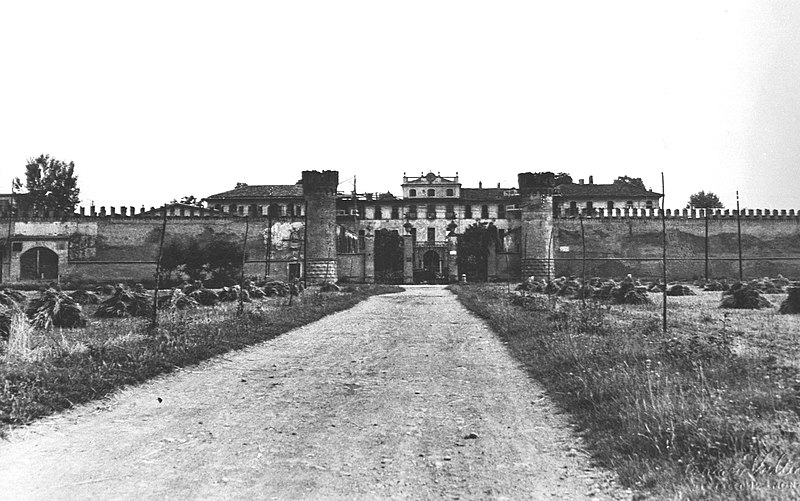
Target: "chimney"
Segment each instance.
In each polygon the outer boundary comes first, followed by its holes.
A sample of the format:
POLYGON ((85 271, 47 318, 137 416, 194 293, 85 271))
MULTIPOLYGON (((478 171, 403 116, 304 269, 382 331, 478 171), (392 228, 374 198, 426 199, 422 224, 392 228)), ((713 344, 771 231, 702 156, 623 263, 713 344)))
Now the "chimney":
POLYGON ((593 184, 593 176, 590 175, 589 178, 589 184, 593 184))
POLYGON ((478 188, 481 189, 482 189, 482 182, 480 181, 479 180, 479 184, 478 188))
POLYGON ((497 187, 499 190, 501 186, 501 183, 498 182, 497 187))
POLYGON ((582 185, 584 184, 584 179, 579 179, 579 184, 582 185))

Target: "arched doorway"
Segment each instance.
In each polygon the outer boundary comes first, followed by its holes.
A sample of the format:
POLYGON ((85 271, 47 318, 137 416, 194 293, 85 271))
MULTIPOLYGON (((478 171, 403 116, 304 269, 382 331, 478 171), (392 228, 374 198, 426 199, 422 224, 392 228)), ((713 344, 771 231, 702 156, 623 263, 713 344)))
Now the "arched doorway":
POLYGON ((53 280, 58 278, 58 255, 53 251, 44 247, 35 247, 23 253, 20 257, 20 280, 53 280))
POLYGON ((423 270, 424 268, 423 280, 429 283, 436 283, 436 277, 438 273, 441 273, 441 260, 439 254, 434 250, 428 250, 423 256, 423 270))

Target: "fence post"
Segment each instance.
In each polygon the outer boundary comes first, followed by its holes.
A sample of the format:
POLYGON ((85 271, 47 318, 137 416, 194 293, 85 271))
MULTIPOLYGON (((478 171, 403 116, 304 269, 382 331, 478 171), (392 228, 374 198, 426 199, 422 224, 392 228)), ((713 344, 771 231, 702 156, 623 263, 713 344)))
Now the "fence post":
POLYGON ((155 283, 153 303, 153 310, 152 315, 151 328, 155 328, 158 324, 158 296, 160 285, 160 272, 163 249, 167 220, 166 203, 162 210, 162 227, 157 258, 156 265, 155 283))

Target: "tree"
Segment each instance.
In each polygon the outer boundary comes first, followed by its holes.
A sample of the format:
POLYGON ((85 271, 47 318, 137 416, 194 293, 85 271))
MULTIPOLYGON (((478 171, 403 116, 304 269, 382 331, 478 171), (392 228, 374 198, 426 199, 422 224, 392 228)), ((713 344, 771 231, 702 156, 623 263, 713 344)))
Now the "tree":
POLYGON ((500 246, 497 228, 492 224, 485 226, 474 224, 466 229, 463 234, 459 235, 457 243, 457 262, 459 273, 467 275, 469 281, 487 281, 488 265, 488 259, 490 252, 490 245, 500 246))
MULTIPOLYGON (((32 208, 37 211, 54 211, 60 213, 74 212, 76 206, 79 202, 79 189, 77 185, 77 177, 74 173, 74 162, 67 163, 59 160, 53 159, 48 155, 41 155, 35 159, 29 159, 26 166, 25 187, 30 195, 30 203, 32 208)), ((15 190, 21 190, 23 185, 20 178, 15 178, 13 185, 15 190)))
POLYGON ((626 175, 620 176, 614 181, 614 184, 626 184, 640 188, 646 190, 645 186, 641 178, 633 178, 626 175))
POLYGON ((700 209, 717 208, 724 208, 723 204, 715 193, 711 192, 700 191, 690 196, 687 208, 696 208, 700 209))

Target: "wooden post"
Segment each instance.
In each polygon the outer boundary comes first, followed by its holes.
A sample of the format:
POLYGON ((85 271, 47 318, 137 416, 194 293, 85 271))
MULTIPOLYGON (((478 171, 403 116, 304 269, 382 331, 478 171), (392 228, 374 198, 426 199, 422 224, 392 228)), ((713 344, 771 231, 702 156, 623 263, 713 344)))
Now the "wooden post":
POLYGON ((708 208, 704 208, 705 230, 705 279, 707 283, 709 280, 709 229, 708 225, 709 223, 708 212, 708 208))
POLYGON ((249 228, 249 215, 245 217, 245 234, 242 249, 242 267, 240 277, 240 281, 239 286, 240 286, 238 307, 237 310, 237 315, 241 315, 243 312, 243 302, 244 292, 243 285, 245 273, 246 255, 246 247, 248 238, 249 228))
POLYGON ((737 207, 737 225, 738 247, 738 257, 739 279, 740 282, 743 281, 743 266, 742 249, 741 226, 741 213, 739 199, 739 193, 737 189, 736 193, 737 207))
POLYGON ((167 205, 165 204, 162 209, 162 227, 156 264, 155 283, 153 302, 153 308, 151 324, 151 328, 155 328, 158 324, 158 295, 160 287, 160 272, 166 228, 167 220, 167 211, 166 209, 167 205))
POLYGON ((581 288, 585 290, 583 290, 581 295, 582 303, 585 307, 586 302, 585 295, 586 273, 586 252, 585 235, 585 231, 582 210, 579 214, 579 218, 581 231, 582 249, 582 281, 581 288))
POLYGON ((667 246, 665 210, 663 205, 665 198, 665 191, 664 172, 661 173, 662 181, 662 207, 661 211, 662 229, 662 257, 663 279, 663 296, 662 319, 662 329, 665 334, 667 331, 667 265, 666 250, 667 246))

